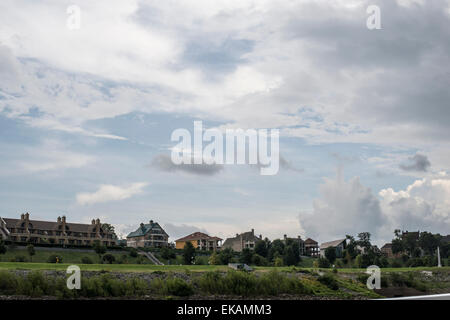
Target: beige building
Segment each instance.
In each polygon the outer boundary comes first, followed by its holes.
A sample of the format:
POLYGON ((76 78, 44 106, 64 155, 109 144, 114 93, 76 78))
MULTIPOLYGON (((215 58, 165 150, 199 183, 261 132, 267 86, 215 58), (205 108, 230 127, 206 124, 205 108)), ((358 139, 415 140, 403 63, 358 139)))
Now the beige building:
POLYGON ((92 246, 96 240, 106 246, 111 246, 115 245, 116 239, 116 235, 108 230, 101 224, 99 219, 92 220, 91 224, 70 223, 66 221, 66 216, 58 217, 56 222, 49 221, 31 220, 29 213, 21 214, 20 219, 8 218, 0 218, 0 236, 12 242, 19 243, 46 244, 84 246, 92 246))
POLYGON ((240 252, 245 248, 252 249, 252 251, 255 247, 255 246, 258 241, 262 241, 262 236, 261 234, 258 238, 254 233, 254 229, 250 230, 252 231, 242 233, 240 234, 236 234, 236 237, 232 238, 227 238, 223 244, 222 248, 224 249, 226 248, 230 248, 234 250, 232 251, 240 252))

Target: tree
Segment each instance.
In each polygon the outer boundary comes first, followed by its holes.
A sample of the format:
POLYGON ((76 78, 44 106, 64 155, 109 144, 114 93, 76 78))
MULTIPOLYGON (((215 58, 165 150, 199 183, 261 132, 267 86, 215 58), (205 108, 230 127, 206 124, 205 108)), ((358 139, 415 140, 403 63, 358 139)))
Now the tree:
POLYGON ((108 253, 104 255, 102 259, 103 259, 103 261, 109 264, 111 264, 115 261, 115 257, 111 254, 108 253))
POLYGON ((176 258, 176 254, 170 249, 166 247, 165 247, 161 249, 161 256, 162 258, 167 260, 171 259, 175 259, 176 258))
POLYGON ((115 231, 114 226, 111 225, 107 223, 103 223, 105 224, 102 224, 102 229, 105 231, 115 233, 115 231))
POLYGON ((279 239, 277 239, 272 242, 268 251, 268 257, 269 261, 274 261, 275 258, 281 256, 283 256, 285 246, 283 242, 279 239))
POLYGON ((255 246, 255 250, 254 248, 255 253, 263 257, 267 257, 268 252, 267 243, 266 241, 258 241, 255 246))
POLYGON ((300 260, 299 249, 298 243, 296 242, 291 242, 290 244, 285 247, 283 258, 285 265, 289 266, 293 265, 297 265, 300 260))
POLYGON ((194 262, 195 256, 195 249, 193 245, 189 240, 187 243, 186 241, 183 251, 183 258, 184 264, 189 265, 190 265, 194 262))
POLYGON ((240 258, 240 262, 243 263, 247 264, 251 264, 252 260, 253 252, 248 248, 244 248, 241 253, 240 258))
POLYGON ((4 242, 2 241, 4 240, 0 240, 0 254, 5 254, 7 252, 7 248, 4 242))
POLYGON ((336 258, 336 248, 334 247, 329 247, 325 249, 325 256, 330 263, 333 264, 335 262, 336 258))
POLYGON ((134 257, 134 258, 138 256, 138 252, 137 249, 136 249, 132 247, 132 248, 129 249, 129 253, 130 257, 134 257))
POLYGON ((220 265, 221 263, 219 255, 215 252, 213 252, 209 258, 208 263, 211 265, 220 265))
POLYGON ((356 242, 359 246, 367 250, 368 250, 371 248, 371 244, 370 240, 371 234, 368 232, 362 232, 358 234, 358 239, 356 242))
POLYGON ((221 250, 219 254, 218 253, 220 264, 225 265, 227 265, 232 261, 234 254, 233 250, 231 248, 228 248, 221 250))
POLYGON ((421 232, 419 238, 418 243, 425 253, 429 255, 433 255, 437 248, 439 244, 441 239, 441 235, 433 235, 432 233, 424 231, 425 232, 421 232))
POLYGON ((400 253, 404 251, 403 241, 401 239, 397 238, 392 240, 392 250, 393 254, 395 254, 400 253))
POLYGON ((328 268, 330 267, 330 263, 328 259, 327 258, 319 257, 318 260, 318 267, 321 268, 328 268))
POLYGON ((27 250, 30 257, 30 261, 32 261, 32 256, 36 255, 35 254, 35 250, 33 245, 31 244, 30 243, 27 247, 27 250))
POLYGON ((267 259, 262 256, 258 254, 254 254, 252 259, 252 263, 257 266, 267 266, 267 259))
POLYGON ((100 262, 102 262, 102 258, 101 260, 102 255, 106 253, 106 247, 102 245, 101 244, 98 240, 96 240, 93 246, 94 250, 99 256, 100 262))

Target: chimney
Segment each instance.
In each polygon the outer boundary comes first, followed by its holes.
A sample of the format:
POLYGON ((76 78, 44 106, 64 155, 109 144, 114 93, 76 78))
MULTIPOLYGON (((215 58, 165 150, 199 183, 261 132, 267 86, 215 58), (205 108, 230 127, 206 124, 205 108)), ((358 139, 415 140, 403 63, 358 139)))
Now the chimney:
POLYGON ((150 220, 150 224, 153 225, 153 220, 150 220))
POLYGON ((21 214, 21 220, 24 220, 24 214, 21 214))
POLYGON ((66 216, 62 216, 62 222, 65 223, 66 223, 66 216))
POLYGON ((144 223, 141 223, 140 226, 142 229, 144 227, 144 223))
POLYGON ((262 234, 260 234, 259 237, 262 241, 262 234))
POLYGON ((251 229, 251 232, 253 236, 254 234, 254 229, 251 229))
POLYGON ((96 220, 96 224, 100 224, 100 219, 98 217, 96 220))
POLYGON ((92 218, 91 224, 94 225, 95 224, 95 220, 93 219, 92 218))
POLYGON ((240 234, 236 233, 236 238, 240 236, 238 235, 240 234))
POLYGON ((284 234, 284 240, 287 240, 287 236, 288 235, 284 234))
POLYGON ((57 220, 58 223, 61 223, 61 217, 58 217, 57 220))
POLYGON ((29 220, 29 213, 26 213, 25 215, 25 219, 28 220, 29 220))

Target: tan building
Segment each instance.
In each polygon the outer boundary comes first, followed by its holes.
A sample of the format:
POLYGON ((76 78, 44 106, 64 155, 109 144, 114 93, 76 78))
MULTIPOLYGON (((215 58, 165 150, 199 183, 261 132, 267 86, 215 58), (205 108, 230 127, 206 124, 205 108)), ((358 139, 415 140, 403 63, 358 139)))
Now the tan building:
POLYGON ((237 252, 241 252, 244 248, 254 249, 256 244, 258 241, 262 241, 262 234, 258 237, 254 235, 254 229, 250 230, 252 231, 241 233, 243 234, 236 234, 236 237, 232 238, 227 238, 224 243, 222 247, 223 248, 230 248, 237 252))
POLYGON ((99 219, 92 220, 91 224, 68 223, 65 216, 58 217, 56 222, 35 220, 30 220, 30 214, 21 214, 20 219, 6 218, 0 218, 0 233, 3 238, 7 230, 7 240, 18 243, 47 244, 82 246, 88 246, 93 245, 96 240, 106 246, 111 246, 115 245, 116 239, 116 235, 103 227, 99 219))
POLYGON ((168 240, 169 236, 156 221, 150 220, 148 224, 141 223, 139 228, 135 231, 128 234, 127 239, 127 247, 153 247, 157 248, 164 247, 168 247, 168 240))
POLYGON ((191 242, 196 249, 211 251, 215 251, 220 249, 222 239, 218 237, 208 235, 204 233, 200 232, 195 232, 187 236, 176 240, 175 241, 176 245, 176 249, 183 249, 186 243, 187 242, 191 242))

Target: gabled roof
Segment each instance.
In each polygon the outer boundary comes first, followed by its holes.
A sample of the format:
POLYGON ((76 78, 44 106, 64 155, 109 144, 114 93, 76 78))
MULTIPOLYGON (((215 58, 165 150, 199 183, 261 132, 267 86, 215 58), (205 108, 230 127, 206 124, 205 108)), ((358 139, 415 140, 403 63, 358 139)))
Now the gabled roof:
POLYGON ((200 232, 194 232, 194 233, 176 240, 174 241, 176 242, 180 242, 196 240, 222 240, 221 238, 217 237, 212 237, 204 233, 200 232))
POLYGON ((328 242, 323 243, 320 245, 320 249, 325 249, 329 247, 335 247, 339 245, 344 242, 345 242, 346 239, 338 239, 340 240, 336 240, 328 242))
POLYGON ((310 238, 308 238, 305 240, 305 244, 318 244, 318 242, 310 238))
POLYGON ((166 235, 168 234, 161 228, 161 226, 157 223, 152 221, 148 224, 145 224, 141 223, 140 227, 135 231, 132 232, 127 235, 127 238, 144 236, 145 235, 151 231, 157 231, 158 233, 162 233, 166 235))

